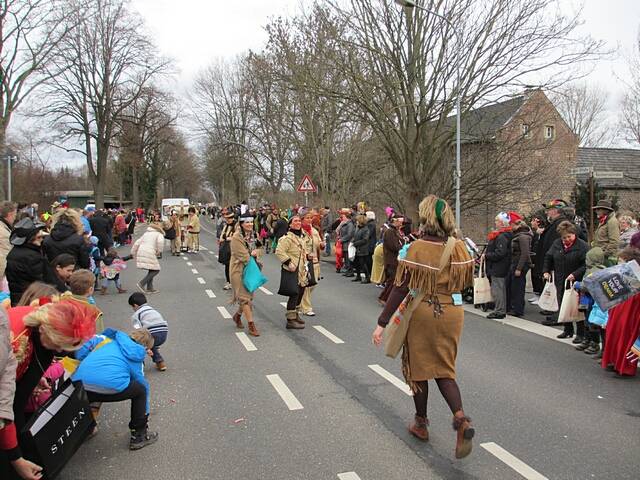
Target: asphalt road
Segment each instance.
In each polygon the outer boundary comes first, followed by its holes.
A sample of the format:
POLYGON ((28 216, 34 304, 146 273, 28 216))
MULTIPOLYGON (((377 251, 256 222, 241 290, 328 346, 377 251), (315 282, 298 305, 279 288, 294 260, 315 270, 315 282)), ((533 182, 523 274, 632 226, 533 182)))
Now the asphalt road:
MULTIPOLYGON (((128 452, 128 403, 103 405, 98 436, 86 442, 59 478, 66 480, 85 479, 332 479, 353 480, 460 479, 638 479, 640 420, 640 379, 617 379, 589 358, 566 344, 467 312, 458 362, 458 375, 466 413, 473 419, 477 432, 472 455, 463 461, 454 460, 455 435, 451 427, 451 416, 434 383, 429 404, 430 440, 426 445, 407 434, 406 426, 413 416, 413 402, 400 383, 387 380, 401 377, 399 360, 390 360, 371 344, 370 337, 380 310, 375 300, 378 288, 353 283, 323 265, 323 279, 312 295, 316 318, 307 317, 307 328, 300 331, 285 331, 283 299, 276 294, 279 279, 277 259, 267 256, 264 271, 270 280, 255 296, 255 321, 262 335, 243 345, 232 320, 222 316, 233 311, 228 293, 223 291, 224 272, 216 260, 215 240, 209 231, 201 233, 202 252, 177 258, 165 254, 156 284, 161 293, 149 297, 151 302, 170 322, 169 340, 162 348, 169 370, 160 373, 148 362, 147 375, 152 387, 151 428, 160 431, 160 441, 138 452, 128 452)), ((131 312, 126 295, 97 296, 106 325, 129 330, 131 312)), ((135 281, 143 276, 132 261, 123 275, 124 286, 133 292, 135 281)), ((211 223, 203 221, 205 228, 213 230, 211 223)))

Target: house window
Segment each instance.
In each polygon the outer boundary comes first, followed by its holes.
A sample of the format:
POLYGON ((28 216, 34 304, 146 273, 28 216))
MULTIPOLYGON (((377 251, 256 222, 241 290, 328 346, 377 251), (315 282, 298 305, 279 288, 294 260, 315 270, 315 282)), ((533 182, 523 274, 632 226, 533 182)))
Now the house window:
POLYGON ((544 135, 545 139, 554 139, 555 137, 555 127, 551 125, 546 125, 544 129, 544 135))
POLYGON ((522 131, 522 134, 524 137, 528 137, 529 135, 530 126, 529 124, 525 124, 523 123, 521 127, 522 131))

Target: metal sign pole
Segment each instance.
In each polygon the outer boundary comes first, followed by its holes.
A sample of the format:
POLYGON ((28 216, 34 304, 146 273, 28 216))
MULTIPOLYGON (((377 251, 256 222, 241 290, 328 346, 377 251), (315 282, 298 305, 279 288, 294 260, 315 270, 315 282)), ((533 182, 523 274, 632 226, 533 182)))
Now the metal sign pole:
POLYGON ((589 185, 590 207, 590 215, 589 236, 589 240, 592 241, 594 234, 594 209, 593 211, 594 203, 594 174, 593 169, 590 169, 589 176, 589 185))
POLYGON ((308 207, 308 192, 306 191, 304 192, 305 202, 305 207, 308 207))

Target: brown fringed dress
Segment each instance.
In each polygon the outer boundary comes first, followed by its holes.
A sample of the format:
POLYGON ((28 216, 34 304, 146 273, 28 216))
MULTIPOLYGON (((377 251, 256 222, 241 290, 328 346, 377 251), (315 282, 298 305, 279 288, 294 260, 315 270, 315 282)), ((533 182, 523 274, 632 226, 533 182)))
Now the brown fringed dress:
POLYGON ((439 271, 440 260, 445 248, 445 240, 434 237, 426 237, 411 244, 405 258, 399 261, 394 288, 378 321, 379 326, 385 327, 395 311, 411 288, 426 293, 425 297, 412 316, 403 350, 403 372, 405 379, 414 392, 417 387, 416 382, 440 378, 456 379, 455 367, 458 345, 462 332, 464 320, 464 311, 462 305, 458 306, 453 304, 452 294, 459 293, 468 286, 472 285, 474 263, 462 241, 456 241, 448 265, 439 271))

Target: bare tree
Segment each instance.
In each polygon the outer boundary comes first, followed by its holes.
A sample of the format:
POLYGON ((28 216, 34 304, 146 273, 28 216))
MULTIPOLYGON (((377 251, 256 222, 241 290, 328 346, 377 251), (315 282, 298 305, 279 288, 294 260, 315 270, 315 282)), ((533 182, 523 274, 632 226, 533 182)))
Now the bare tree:
MULTIPOLYGON (((44 68, 61 40, 73 27, 73 23, 63 22, 59 1, 43 0, 0 0, 0 153, 4 155, 7 130, 14 114, 20 106, 47 77, 44 68)), ((4 197, 4 189, 0 181, 0 197, 4 197)), ((4 158, 0 164, 0 178, 4 163, 4 158)))
POLYGON ((615 138, 615 134, 608 123, 606 117, 607 111, 608 93, 600 87, 583 82, 566 85, 557 90, 550 98, 569 126, 580 137, 580 145, 584 147, 602 147, 611 145, 615 138))
POLYGON ((165 131, 175 125, 178 116, 174 104, 174 99, 167 93, 152 86, 143 88, 140 94, 122 114, 120 120, 122 126, 119 137, 120 155, 122 165, 131 176, 132 205, 137 206, 140 201, 139 191, 140 171, 145 166, 145 158, 153 149, 157 148, 158 143, 166 139, 165 131))
MULTIPOLYGON (((547 85, 556 85, 568 79, 568 69, 577 63, 597 58, 601 44, 590 39, 577 37, 575 32, 580 19, 555 15, 557 6, 553 0, 491 0, 479 3, 473 0, 425 1, 423 6, 444 16, 449 22, 418 9, 400 9, 392 2, 381 0, 356 0, 346 3, 329 0, 332 16, 325 17, 327 24, 344 24, 345 32, 339 39, 342 47, 326 59, 330 70, 342 72, 346 88, 327 90, 317 83, 309 87, 326 97, 343 99, 351 108, 350 114, 369 127, 397 172, 397 181, 404 192, 404 208, 413 213, 424 192, 433 192, 451 198, 453 190, 442 190, 452 175, 451 161, 454 130, 450 117, 455 110, 456 94, 461 96, 463 113, 501 96, 542 72, 547 72, 547 85), (459 57, 461 77, 458 85, 456 75, 456 47, 465 53, 459 57), (458 26, 459 44, 451 24, 458 26)), ((517 189, 518 179, 512 179, 510 189, 517 189)))
POLYGON ((66 149, 82 153, 86 158, 89 176, 94 188, 96 205, 101 208, 104 204, 104 190, 112 144, 120 126, 119 120, 128 107, 139 97, 152 78, 167 71, 169 62, 158 57, 152 41, 145 35, 143 22, 138 16, 129 11, 125 0, 95 0, 89 3, 88 11, 79 13, 77 7, 82 0, 66 0, 73 13, 67 16, 68 21, 77 26, 55 49, 55 60, 49 70, 53 75, 46 92, 49 106, 45 111, 61 131, 64 139, 79 139, 83 147, 66 149))
POLYGON ((618 122, 622 132, 626 141, 640 146, 640 30, 636 42, 636 50, 628 63, 631 76, 631 81, 627 86, 625 94, 622 100, 621 105, 618 122))
MULTIPOLYGON (((255 160, 250 144, 249 123, 250 112, 249 107, 249 91, 244 82, 241 67, 242 59, 238 57, 235 61, 229 62, 220 61, 211 65, 200 72, 195 82, 191 97, 191 108, 197 131, 205 142, 205 156, 209 164, 208 172, 212 175, 221 177, 226 180, 226 190, 230 190, 233 201, 238 202, 246 198, 249 176, 248 166, 251 159, 255 160)), ((218 191, 219 196, 223 196, 224 191, 218 191)), ((213 187, 219 182, 211 182, 213 187)))

